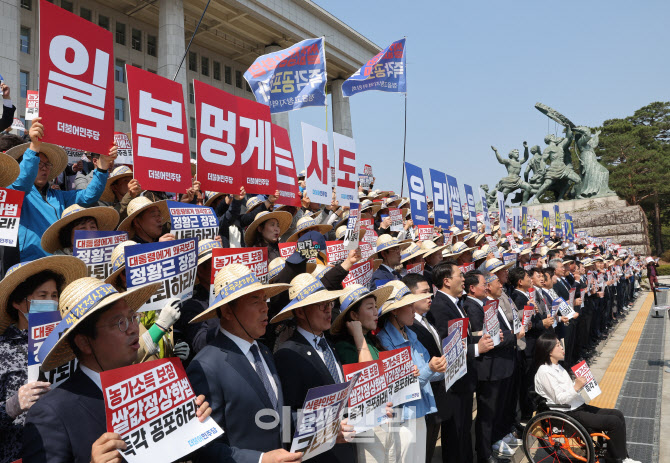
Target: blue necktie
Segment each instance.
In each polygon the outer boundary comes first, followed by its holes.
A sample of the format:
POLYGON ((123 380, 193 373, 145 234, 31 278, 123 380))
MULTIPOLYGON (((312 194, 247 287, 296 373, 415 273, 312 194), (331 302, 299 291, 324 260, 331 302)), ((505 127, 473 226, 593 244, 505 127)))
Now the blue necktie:
POLYGON ((271 385, 262 361, 259 350, 257 345, 253 344, 250 349, 250 350, 254 358, 254 363, 256 371, 268 395, 274 409, 277 410, 277 398, 275 393, 271 385))
POLYGON ((323 353, 326 366, 330 373, 335 383, 339 383, 339 369, 337 365, 333 355, 328 346, 326 339, 322 337, 319 341, 318 345, 320 349, 323 353))

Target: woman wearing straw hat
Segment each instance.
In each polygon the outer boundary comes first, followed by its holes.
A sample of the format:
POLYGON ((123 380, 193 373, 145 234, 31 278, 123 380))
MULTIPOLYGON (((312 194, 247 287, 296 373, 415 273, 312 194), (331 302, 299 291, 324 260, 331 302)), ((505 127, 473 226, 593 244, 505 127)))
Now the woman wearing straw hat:
POLYGON ((21 261, 28 261, 48 255, 40 246, 41 236, 47 228, 58 220, 66 207, 76 204, 86 207, 96 205, 105 187, 108 174, 107 170, 118 154, 115 144, 107 155, 101 156, 100 162, 91 182, 86 189, 75 191, 62 191, 49 188, 48 182, 57 177, 67 166, 67 156, 64 150, 56 145, 40 142, 45 132, 39 117, 33 120, 29 133, 32 142, 9 149, 7 154, 20 161, 21 174, 9 188, 25 192, 22 210, 22 215, 19 227, 19 238, 21 261))
POLYGON ((165 233, 165 228, 169 227, 170 217, 166 201, 162 200, 155 202, 145 196, 140 196, 130 201, 127 209, 128 215, 118 226, 117 230, 122 231, 126 231, 133 240, 141 244, 145 243, 169 241, 176 239, 172 233, 165 233))
POLYGON ((255 219, 246 229, 244 235, 246 246, 255 247, 268 247, 268 260, 272 260, 277 257, 281 257, 278 245, 280 236, 287 230, 291 223, 292 217, 290 213, 282 211, 277 211, 273 212, 263 211, 256 215, 255 219))
MULTIPOLYGON (((27 417, 24 437, 23 458, 27 461, 45 461, 55 458, 59 461, 113 461, 121 457, 116 450, 125 449, 126 445, 119 435, 106 432, 104 403, 100 380, 100 372, 132 365, 138 357, 141 347, 139 332, 139 315, 137 311, 159 287, 161 283, 151 283, 120 294, 110 285, 94 278, 84 277, 71 282, 63 291, 59 300, 58 307, 63 319, 41 347, 51 346, 44 354, 40 352, 43 370, 48 370, 68 362, 76 357, 80 366, 66 383, 47 394, 31 408, 27 417)), ((202 395, 195 400, 199 407, 196 414, 203 422, 212 411, 202 395)))
POLYGON ((110 207, 104 206, 84 208, 76 204, 65 209, 60 219, 46 230, 41 239, 41 245, 44 250, 49 253, 59 255, 73 255, 74 237, 76 230, 89 231, 110 231, 115 229, 118 223, 119 216, 118 212, 110 207))
POLYGON ((60 293, 64 286, 74 280, 86 275, 86 265, 75 257, 45 257, 25 264, 19 264, 9 269, 6 276, 0 283, 0 356, 3 360, 0 364, 0 428, 3 434, 0 446, 0 455, 3 461, 12 461, 21 458, 21 443, 26 413, 37 400, 49 390, 50 383, 43 381, 34 381, 27 384, 28 336, 28 314, 56 310, 60 293))
POLYGON ((430 294, 412 294, 407 286, 400 281, 393 281, 386 284, 393 288, 390 298, 382 308, 380 315, 381 325, 377 338, 386 351, 407 347, 411 348, 412 360, 415 366, 414 376, 418 378, 421 389, 421 397, 401 406, 400 414, 396 417, 402 421, 396 427, 399 446, 397 457, 398 462, 425 462, 426 444, 426 415, 438 412, 430 382, 444 380, 444 374, 447 365, 445 356, 431 358, 427 350, 419 341, 415 332, 405 328, 414 324, 414 316, 413 303, 432 297, 430 294))

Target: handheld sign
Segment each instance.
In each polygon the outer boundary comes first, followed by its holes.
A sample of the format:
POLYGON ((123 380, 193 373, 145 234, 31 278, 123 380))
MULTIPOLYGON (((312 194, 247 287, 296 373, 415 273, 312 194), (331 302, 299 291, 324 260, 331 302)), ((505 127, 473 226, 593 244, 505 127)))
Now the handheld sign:
POLYGON ((352 202, 350 205, 349 218, 348 216, 347 228, 344 235, 344 249, 349 250, 354 250, 358 248, 359 244, 360 225, 359 216, 359 203, 352 202))
POLYGON ((507 233, 507 212, 505 208, 505 197, 501 191, 497 191, 496 195, 497 199, 497 202, 499 210, 499 226, 502 233, 507 233))
POLYGON ((453 218, 453 225, 458 228, 462 230, 464 227, 463 214, 462 214, 460 194, 456 178, 446 174, 446 176, 448 187, 449 204, 453 218))
POLYGON ((576 288, 571 288, 569 291, 569 299, 568 304, 569 302, 570 307, 574 308, 574 302, 575 298, 576 288))
POLYGON ((268 275, 268 251, 267 247, 253 247, 251 248, 216 248, 212 249, 211 277, 210 284, 210 305, 214 303, 215 295, 214 281, 217 273, 224 267, 231 264, 241 264, 246 266, 253 272, 255 277, 263 284, 267 283, 268 275))
POLYGON ((348 254, 347 250, 344 249, 344 245, 343 241, 326 241, 327 260, 329 264, 334 264, 342 262, 343 260, 347 258, 348 254))
POLYGON ((382 363, 389 391, 393 391, 389 399, 394 406, 403 404, 420 398, 421 394, 420 385, 417 377, 413 375, 414 366, 411 355, 411 349, 410 346, 389 351, 383 351, 379 353, 379 358, 382 363))
POLYGON ((402 210, 395 208, 389 208, 389 216, 391 219, 391 225, 390 230, 393 232, 399 232, 403 230, 404 220, 403 222, 402 210))
POLYGON ((78 258, 86 264, 88 272, 88 276, 104 280, 112 273, 112 267, 111 256, 114 249, 118 244, 127 240, 129 235, 125 232, 111 231, 98 231, 74 230, 73 256, 78 258))
POLYGON ((442 342, 442 351, 446 358, 447 362, 447 369, 445 373, 445 385, 447 390, 459 379, 467 373, 467 366, 466 351, 463 346, 463 341, 458 331, 459 330, 453 330, 442 342))
POLYGON ((535 310, 533 306, 531 306, 525 305, 523 311, 523 316, 522 323, 524 327, 530 327, 531 321, 532 318, 535 313, 535 310))
POLYGON ((329 146, 328 133, 321 129, 302 122, 303 148, 306 171, 305 182, 306 180, 306 191, 307 195, 313 203, 330 204, 332 195, 331 178, 329 174, 331 165, 330 161, 332 158, 329 152, 329 146))
POLYGON ((560 305, 560 298, 553 301, 552 300, 551 311, 551 315, 554 319, 554 322, 551 326, 555 328, 557 326, 558 320, 557 315, 559 311, 560 305))
POLYGON ((572 367, 572 371, 573 371, 576 377, 584 377, 586 380, 586 384, 584 385, 584 389, 591 400, 601 394, 601 390, 590 369, 586 363, 587 362, 583 361, 572 367))
POLYGON ((279 243, 280 256, 285 259, 286 259, 291 256, 294 252, 297 246, 297 245, 296 241, 291 243, 279 243))
POLYGON ((488 208, 487 198, 486 193, 481 187, 479 191, 483 214, 483 218, 485 227, 485 233, 490 235, 492 228, 488 208))
POLYGON ((345 288, 350 285, 355 284, 359 284, 366 287, 369 287, 374 269, 374 263, 373 259, 369 259, 365 260, 362 260, 355 264, 350 270, 348 274, 342 282, 342 286, 345 288))
POLYGON ((557 304, 558 306, 558 310, 560 311, 561 315, 570 319, 574 317, 576 313, 571 305, 569 304, 563 299, 559 297, 552 302, 552 307, 557 304))
POLYGON ((411 264, 406 266, 407 275, 408 274, 423 274, 424 268, 424 262, 420 262, 420 263, 411 264))
POLYGON ((473 262, 469 262, 471 263, 466 263, 460 266, 459 267, 462 273, 466 273, 475 269, 475 263, 473 262))
POLYGON ((191 238, 196 237, 200 240, 205 239, 214 239, 219 233, 219 226, 218 219, 212 207, 193 205, 185 203, 168 200, 167 204, 169 211, 171 223, 171 231, 177 239, 191 238))
POLYGON ((32 120, 37 117, 38 117, 39 113, 39 96, 37 91, 28 90, 26 98, 26 105, 25 120, 32 120))
POLYGON ((473 190, 470 185, 464 184, 464 189, 466 197, 467 204, 469 216, 469 225, 471 232, 477 232, 477 217, 475 200, 473 190))
POLYGON ((333 132, 333 146, 336 164, 336 178, 335 182, 336 194, 336 199, 341 203, 345 203, 358 202, 358 191, 356 183, 358 179, 356 172, 356 146, 353 138, 347 137, 336 132, 333 132))
POLYGON ((114 132, 114 140, 117 145, 117 157, 114 164, 132 165, 133 161, 132 146, 130 140, 126 134, 122 132, 114 132))
POLYGON ((107 431, 120 434, 127 446, 126 450, 120 451, 128 463, 136 463, 148 461, 168 461, 177 460, 205 445, 225 433, 210 416, 201 423, 196 416, 197 409, 196 396, 187 377, 181 362, 177 357, 152 361, 101 372, 100 377, 104 399, 107 431))
POLYGON ((445 173, 433 169, 429 169, 431 179, 433 200, 434 221, 434 225, 438 227, 440 226, 444 229, 448 229, 451 224, 448 201, 448 188, 445 173))
POLYGON ((21 191, 3 188, 0 188, 0 245, 13 247, 18 245, 18 233, 22 206, 25 192, 21 191))
POLYGON ((488 333, 492 337, 495 347, 500 343, 500 327, 497 315, 499 302, 496 300, 491 300, 486 303, 483 308, 484 310, 484 317, 483 332, 484 334, 488 333))
POLYGON ((518 314, 516 307, 512 307, 513 317, 513 333, 516 334, 520 333, 521 330, 523 326, 518 314))
POLYGON ((405 161, 405 168, 407 181, 408 185, 412 218, 414 225, 428 225, 428 215, 426 195, 426 191, 421 168, 405 161))
POLYGON ((383 369, 382 360, 372 360, 374 361, 342 365, 345 380, 349 381, 360 373, 357 381, 355 381, 348 400, 348 424, 352 426, 357 433, 385 424, 388 420, 386 413, 386 403, 390 400, 390 395, 383 369))
POLYGON ((279 194, 276 204, 287 205, 297 207, 301 207, 301 195, 299 189, 294 158, 288 132, 285 128, 272 123, 273 153, 275 167, 276 183, 279 194))
MULTIPOLYGON (((48 372, 42 372, 40 369, 42 362, 38 357, 44 342, 59 324, 61 320, 61 316, 59 310, 54 311, 28 314, 29 325, 28 340, 28 382, 39 381, 46 381, 51 383, 52 387, 56 387, 66 381, 76 369, 78 362, 76 358, 48 372)), ((45 356, 48 350, 45 350, 42 356, 45 356)))
POLYGON ((137 312, 141 312, 162 309, 166 299, 176 297, 184 301, 192 296, 194 283, 196 278, 198 242, 197 238, 134 245, 125 247, 125 256, 127 283, 128 289, 150 283, 162 281, 162 284, 157 291, 137 312))
POLYGON ((469 322, 469 318, 461 318, 453 319, 448 321, 448 335, 454 330, 461 330, 461 339, 463 340, 467 339, 468 327, 469 322))
POLYGON ((428 240, 432 240, 434 229, 435 228, 431 225, 419 225, 417 226, 418 236, 418 240, 421 241, 428 240))

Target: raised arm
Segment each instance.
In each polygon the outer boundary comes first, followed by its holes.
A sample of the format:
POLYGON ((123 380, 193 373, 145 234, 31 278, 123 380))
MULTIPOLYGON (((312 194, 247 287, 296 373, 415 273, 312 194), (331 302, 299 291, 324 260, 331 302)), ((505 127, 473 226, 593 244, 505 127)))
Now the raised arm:
POLYGON ((497 159, 500 164, 506 165, 508 164, 508 160, 503 159, 499 154, 498 149, 493 146, 491 146, 491 147, 495 154, 497 159))
POLYGON ((527 162, 529 158, 529 149, 526 141, 523 142, 524 150, 524 156, 522 162, 521 160, 521 164, 523 164, 527 162))

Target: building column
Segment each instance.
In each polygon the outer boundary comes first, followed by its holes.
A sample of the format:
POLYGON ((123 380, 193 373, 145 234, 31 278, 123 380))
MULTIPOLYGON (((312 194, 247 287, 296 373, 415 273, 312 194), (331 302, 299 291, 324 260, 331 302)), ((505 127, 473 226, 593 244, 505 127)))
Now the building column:
POLYGON ((344 96, 342 92, 342 85, 345 80, 343 79, 336 79, 331 82, 332 113, 333 123, 333 131, 351 138, 353 138, 349 98, 344 96))
MULTIPOLYGON (((183 0, 159 0, 158 42, 158 74, 172 80, 185 52, 185 39, 184 16, 183 0)), ((182 84, 185 104, 188 106, 186 69, 189 59, 185 59, 175 81, 182 84)))
MULTIPOLYGON (((286 129, 290 137, 289 111, 286 112, 271 114, 272 123, 282 127, 286 129)), ((265 47, 265 54, 273 53, 282 49, 279 45, 270 45, 265 47)))
MULTIPOLYGON (((0 37, 3 37, 3 42, 0 48, 0 73, 3 77, 4 81, 11 89, 12 101, 17 108, 16 117, 19 117, 20 84, 19 71, 19 40, 20 18, 19 0, 0 0, 0 37)), ((37 33, 31 46, 36 50, 37 33)), ((37 79, 36 72, 33 79, 37 79)))

